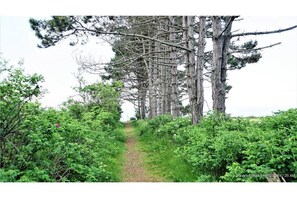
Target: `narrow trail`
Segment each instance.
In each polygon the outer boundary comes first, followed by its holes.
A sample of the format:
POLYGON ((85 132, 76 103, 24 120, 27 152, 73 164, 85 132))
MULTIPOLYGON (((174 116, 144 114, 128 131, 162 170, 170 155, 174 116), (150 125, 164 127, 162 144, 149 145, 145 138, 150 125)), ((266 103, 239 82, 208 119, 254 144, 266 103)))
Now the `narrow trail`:
POLYGON ((139 149, 136 135, 137 134, 133 133, 133 129, 130 123, 126 123, 125 128, 125 134, 127 138, 126 145, 127 150, 124 157, 125 161, 123 179, 124 182, 159 182, 162 180, 161 179, 151 175, 149 175, 145 169, 145 166, 143 160, 145 154, 139 149))

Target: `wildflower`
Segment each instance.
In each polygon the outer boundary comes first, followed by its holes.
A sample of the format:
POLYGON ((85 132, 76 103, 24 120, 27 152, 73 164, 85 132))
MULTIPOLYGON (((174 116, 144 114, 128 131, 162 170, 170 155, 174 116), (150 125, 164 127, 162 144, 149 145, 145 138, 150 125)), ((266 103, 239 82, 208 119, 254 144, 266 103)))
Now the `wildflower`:
POLYGON ((60 123, 56 123, 55 126, 58 128, 61 126, 60 123))

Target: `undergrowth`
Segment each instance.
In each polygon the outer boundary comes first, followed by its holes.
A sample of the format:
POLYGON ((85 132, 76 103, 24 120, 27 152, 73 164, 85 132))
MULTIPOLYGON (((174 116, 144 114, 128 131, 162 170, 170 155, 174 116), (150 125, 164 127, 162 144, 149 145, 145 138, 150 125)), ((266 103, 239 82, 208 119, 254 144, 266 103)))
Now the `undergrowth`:
POLYGON ((278 112, 271 116, 251 120, 246 118, 234 118, 226 116, 211 114, 206 115, 197 126, 193 126, 188 118, 180 118, 174 119, 169 116, 158 116, 151 120, 145 121, 141 120, 134 123, 141 135, 140 140, 145 144, 145 148, 150 155, 150 163, 154 164, 154 168, 165 176, 173 181, 177 181, 224 182, 265 182, 269 180, 270 176, 274 174, 278 175, 280 179, 289 182, 296 182, 297 176, 297 109, 291 109, 287 111, 278 112))
MULTIPOLYGON (((146 162, 148 170, 154 174, 163 177, 167 181, 180 182, 184 182, 195 181, 195 178, 191 171, 190 167, 181 159, 175 154, 175 144, 170 140, 168 141, 168 136, 160 137, 156 138, 156 137, 153 133, 147 132, 147 121, 141 120, 136 121, 132 121, 133 125, 136 129, 138 131, 139 139, 141 143, 141 148, 146 154, 146 162)), ((159 125, 163 125, 161 124, 165 122, 161 120, 156 121, 159 125)), ((174 120, 166 115, 165 120, 174 120)))

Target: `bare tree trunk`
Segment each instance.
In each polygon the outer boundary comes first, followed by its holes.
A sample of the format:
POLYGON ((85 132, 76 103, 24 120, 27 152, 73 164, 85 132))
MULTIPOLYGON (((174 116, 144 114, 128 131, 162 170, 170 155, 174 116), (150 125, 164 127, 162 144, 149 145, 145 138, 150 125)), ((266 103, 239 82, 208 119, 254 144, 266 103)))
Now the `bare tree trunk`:
MULTIPOLYGON (((224 88, 224 94, 225 92, 224 98, 224 102, 225 102, 227 90, 227 70, 228 54, 228 50, 230 46, 231 35, 232 23, 234 19, 233 17, 229 16, 227 17, 225 17, 225 24, 229 25, 228 26, 224 28, 223 41, 223 46, 222 53, 223 51, 222 69, 222 81, 224 88)), ((223 113, 225 113, 224 111, 223 113)))
POLYGON ((203 115, 204 94, 203 82, 203 78, 204 58, 204 53, 205 47, 206 41, 205 43, 206 29, 206 18, 205 16, 201 16, 200 18, 199 16, 199 34, 198 45, 197 64, 197 104, 196 109, 197 107, 197 118, 198 119, 194 120, 198 122, 192 124, 197 124, 201 119, 203 115))
MULTIPOLYGON (((158 78, 155 79, 157 79, 158 89, 158 99, 159 104, 158 109, 159 115, 161 115, 165 114, 165 110, 166 102, 165 103, 166 97, 166 69, 162 63, 162 60, 164 63, 164 53, 162 53, 162 51, 163 49, 161 44, 160 43, 156 43, 156 63, 158 70, 158 78)), ((156 22, 158 23, 157 28, 157 38, 161 40, 163 40, 162 33, 161 21, 159 20, 156 22)))
MULTIPOLYGON (((167 98, 166 93, 166 67, 164 67, 164 66, 160 64, 161 74, 161 91, 160 89, 161 93, 161 114, 165 114, 166 104, 166 96, 167 98)), ((161 57, 161 58, 165 58, 163 57, 165 56, 161 57)))
MULTIPOLYGON (((158 115, 162 115, 163 114, 162 107, 162 82, 161 78, 162 72, 162 68, 158 63, 156 68, 158 72, 158 77, 156 83, 157 81, 157 89, 158 97, 157 95, 158 99, 158 115)), ((157 56, 159 56, 158 54, 157 56)))
MULTIPOLYGON (((150 62, 149 62, 151 70, 152 80, 151 84, 152 86, 151 90, 152 92, 152 100, 151 105, 152 117, 153 119, 156 115, 157 117, 157 93, 156 86, 157 86, 156 82, 157 76, 157 72, 153 62, 152 63, 152 58, 150 58, 150 62)), ((149 48, 150 51, 148 52, 151 54, 153 50, 152 49, 153 46, 150 43, 149 48)))
POLYGON ((217 112, 225 113, 225 93, 224 86, 222 80, 222 70, 223 50, 222 52, 223 41, 222 37, 219 37, 222 31, 222 27, 220 17, 216 16, 212 16, 213 39, 212 37, 213 45, 213 54, 212 67, 211 76, 212 92, 213 106, 213 110, 217 112))
MULTIPOLYGON (((163 45, 164 53, 164 62, 165 76, 164 81, 165 79, 165 94, 164 92, 165 98, 165 114, 170 114, 171 116, 171 94, 172 90, 171 83, 171 77, 172 79, 171 70, 170 54, 169 52, 170 48, 166 45, 164 47, 163 45)), ((163 39, 165 40, 169 40, 169 28, 170 22, 167 17, 167 19, 164 20, 163 31, 163 39)))
MULTIPOLYGON (((166 67, 162 65, 160 65, 161 67, 161 73, 162 87, 161 91, 162 95, 162 102, 161 100, 162 106, 162 114, 166 114, 167 93, 167 88, 166 83, 167 85, 166 78, 167 74, 166 74, 167 72, 166 67)), ((163 62, 165 57, 164 55, 162 56, 163 60, 163 62)))
POLYGON ((141 107, 140 94, 138 89, 138 92, 137 105, 135 103, 135 105, 137 112, 136 110, 137 113, 136 118, 138 119, 142 119, 141 114, 141 107))
MULTIPOLYGON (((152 64, 153 83, 153 97, 154 105, 153 112, 154 116, 157 116, 158 114, 158 72, 159 74, 158 70, 157 65, 154 64, 156 63, 152 64)), ((156 50, 155 49, 155 44, 152 44, 152 51, 156 50)), ((151 60, 155 62, 155 58, 151 58, 153 59, 151 60)))
MULTIPOLYGON (((148 74, 148 78, 149 100, 149 118, 153 118, 155 116, 154 111, 154 99, 153 80, 153 69, 152 64, 150 58, 147 62, 145 58, 144 61, 144 62, 146 66, 148 74)), ((143 43, 143 54, 147 53, 146 52, 145 43, 143 43)), ((151 51, 151 47, 149 44, 148 53, 152 52, 151 51)))
MULTIPOLYGON (((185 69, 187 80, 187 87, 189 98, 190 107, 192 106, 191 101, 192 95, 191 97, 192 92, 190 92, 189 87, 190 83, 188 75, 189 75, 189 56, 187 51, 184 52, 185 65, 185 69)), ((188 48, 188 38, 187 31, 188 33, 187 22, 187 16, 183 16, 182 19, 183 35, 183 40, 182 38, 183 42, 184 48, 188 48)))
POLYGON ((146 89, 144 88, 143 87, 140 91, 140 115, 141 119, 145 119, 146 115, 145 109, 146 103, 146 89))
MULTIPOLYGON (((172 47, 170 47, 170 54, 171 72, 171 84, 172 90, 171 94, 172 110, 172 116, 174 117, 178 117, 179 115, 179 108, 178 91, 178 87, 177 68, 177 60, 176 62, 177 57, 176 52, 176 48, 172 47)), ((175 39, 175 34, 174 36, 175 27, 174 29, 175 23, 174 18, 173 16, 169 16, 170 23, 169 32, 169 41, 173 43, 175 39)))
POLYGON ((229 46, 231 35, 232 17, 226 17, 227 22, 223 31, 222 26, 222 22, 221 17, 217 16, 212 16, 213 39, 212 37, 213 45, 213 54, 212 69, 211 76, 212 92, 213 106, 213 110, 216 112, 225 114, 226 85, 227 65, 227 53, 229 46))
POLYGON ((187 83, 189 97, 190 109, 191 109, 192 123, 195 124, 198 122, 197 112, 196 105, 197 107, 196 90, 195 69, 195 65, 194 36, 194 32, 193 28, 194 24, 194 17, 192 16, 183 16, 183 33, 184 47, 188 48, 191 51, 186 51, 185 54, 186 69, 187 83))
POLYGON ((198 116, 197 107, 197 85, 196 80, 195 61, 195 55, 194 44, 195 40, 194 35, 194 16, 188 16, 188 47, 191 51, 189 53, 189 72, 190 90, 192 93, 191 103, 192 105, 191 110, 192 108, 192 123, 194 124, 198 123, 198 119, 197 114, 198 116))
MULTIPOLYGON (((171 67, 166 66, 166 85, 167 89, 166 91, 167 93, 166 98, 167 96, 166 103, 166 114, 170 114, 171 116, 171 110, 172 96, 171 98, 172 94, 172 90, 171 81, 172 83, 171 67)), ((170 54, 167 52, 166 53, 166 65, 170 65, 171 61, 170 63, 170 54)), ((167 45, 165 48, 165 51, 170 51, 169 50, 169 48, 167 45)))

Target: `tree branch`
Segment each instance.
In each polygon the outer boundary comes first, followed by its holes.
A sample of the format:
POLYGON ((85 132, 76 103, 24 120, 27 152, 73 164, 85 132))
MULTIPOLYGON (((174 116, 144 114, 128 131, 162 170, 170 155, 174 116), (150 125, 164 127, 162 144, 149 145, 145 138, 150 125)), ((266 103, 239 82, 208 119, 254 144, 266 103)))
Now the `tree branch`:
MULTIPOLYGON (((282 43, 280 42, 266 46, 257 48, 250 50, 251 51, 262 50, 268 48, 273 47, 282 43)), ((230 52, 230 54, 239 53, 244 52, 249 50, 241 49, 243 50, 238 50, 230 52)))
MULTIPOLYGON (((174 47, 188 51, 190 51, 189 49, 179 45, 177 45, 173 43, 164 42, 164 41, 147 36, 142 35, 138 34, 127 33, 119 32, 109 32, 94 30, 87 28, 85 30, 89 31, 89 32, 93 32, 98 34, 113 35, 129 36, 134 37, 142 38, 157 42, 168 46, 174 47)), ((76 30, 85 31, 83 30, 85 29, 78 29, 76 30)))
POLYGON ((260 35, 267 34, 280 33, 286 31, 293 30, 291 29, 297 28, 297 25, 293 26, 292 26, 288 28, 276 30, 270 31, 254 32, 241 33, 232 35, 230 36, 233 37, 245 36, 252 35, 260 35))
POLYGON ((223 31, 222 31, 218 37, 219 39, 223 34, 228 28, 234 20, 238 17, 240 16, 232 16, 228 22, 228 23, 225 27, 223 31))

